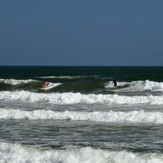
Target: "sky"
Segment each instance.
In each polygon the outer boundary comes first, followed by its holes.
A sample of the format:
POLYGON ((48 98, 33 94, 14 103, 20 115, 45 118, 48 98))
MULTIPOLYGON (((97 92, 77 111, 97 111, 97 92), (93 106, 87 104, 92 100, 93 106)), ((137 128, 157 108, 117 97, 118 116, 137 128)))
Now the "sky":
POLYGON ((163 0, 0 0, 0 66, 163 66, 163 0))

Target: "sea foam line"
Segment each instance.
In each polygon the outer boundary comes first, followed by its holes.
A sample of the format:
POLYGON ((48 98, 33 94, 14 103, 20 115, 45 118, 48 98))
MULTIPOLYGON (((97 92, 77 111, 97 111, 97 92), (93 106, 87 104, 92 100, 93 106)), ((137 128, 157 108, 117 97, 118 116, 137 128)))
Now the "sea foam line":
POLYGON ((41 102, 45 103, 62 104, 72 104, 83 103, 92 104, 97 103, 108 104, 112 105, 113 104, 126 104, 130 105, 137 104, 143 104, 158 105, 162 105, 163 103, 163 95, 161 96, 155 96, 151 95, 147 96, 121 96, 116 94, 112 95, 108 95, 98 94, 99 95, 94 94, 90 94, 72 93, 39 93, 24 91, 17 91, 13 92, 7 91, 1 91, 0 94, 0 100, 11 101, 31 102, 41 102))
POLYGON ((114 151, 99 149, 94 149, 90 147, 79 148, 62 150, 55 150, 51 149, 49 150, 45 150, 41 148, 39 148, 24 146, 19 144, 3 143, 4 142, 0 143, 0 162, 3 163, 10 162, 14 163, 31 162, 36 162, 53 163, 51 162, 60 163, 91 163, 130 163, 128 162, 135 163, 162 163, 163 161, 163 154, 161 153, 155 153, 141 154, 124 151, 114 151))
POLYGON ((73 120, 78 121, 76 120, 103 122, 107 122, 126 123, 163 123, 163 113, 159 112, 149 112, 139 111, 121 112, 122 111, 115 112, 111 111, 107 112, 101 112, 97 111, 91 112, 75 112, 71 111, 57 112, 50 110, 40 110, 28 111, 24 111, 13 109, 0 109, 0 119, 27 119, 31 120, 46 119, 55 119, 66 120, 73 120))
POLYGON ((0 79, 0 82, 3 82, 10 85, 16 85, 24 83, 27 83, 32 82, 37 80, 30 79, 22 80, 18 79, 20 80, 16 79, 0 79))

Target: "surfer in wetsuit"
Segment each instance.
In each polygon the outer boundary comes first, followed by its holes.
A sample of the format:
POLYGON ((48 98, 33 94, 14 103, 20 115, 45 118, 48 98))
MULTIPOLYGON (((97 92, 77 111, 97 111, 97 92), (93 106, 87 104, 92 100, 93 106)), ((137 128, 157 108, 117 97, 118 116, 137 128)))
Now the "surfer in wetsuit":
POLYGON ((117 89, 117 83, 115 79, 113 81, 114 87, 113 85, 113 90, 117 89))

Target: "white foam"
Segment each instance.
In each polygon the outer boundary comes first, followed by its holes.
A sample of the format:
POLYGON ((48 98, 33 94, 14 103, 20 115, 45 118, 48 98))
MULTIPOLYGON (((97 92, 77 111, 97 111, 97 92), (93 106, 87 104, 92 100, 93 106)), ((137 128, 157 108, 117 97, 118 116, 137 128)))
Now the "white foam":
POLYGON ((159 112, 149 112, 139 111, 121 112, 122 111, 115 112, 111 111, 107 112, 101 112, 97 111, 91 112, 75 112, 71 111, 57 112, 50 110, 42 110, 28 111, 24 111, 12 109, 0 109, 0 119, 28 119, 32 120, 41 119, 55 119, 82 120, 101 122, 107 122, 126 123, 163 123, 163 113, 159 112))
POLYGON ((147 80, 145 82, 145 88, 144 86, 145 90, 150 90, 154 92, 156 91, 160 91, 163 92, 163 82, 155 82, 147 80))
POLYGON ((60 79, 78 79, 90 77, 99 77, 97 76, 43 76, 38 78, 52 78, 57 79, 55 78, 60 79))
POLYGON ((24 83, 27 83, 32 82, 37 80, 27 79, 29 80, 24 80, 10 79, 0 79, 0 82, 3 82, 10 85, 16 85, 24 83))
POLYGON ((3 163, 9 162, 16 163, 20 163, 24 162, 29 163, 43 163, 41 162, 48 163, 162 163, 163 161, 163 154, 161 153, 155 153, 141 154, 124 151, 113 151, 98 149, 94 149, 90 147, 81 148, 77 149, 55 150, 49 149, 51 150, 46 150, 39 148, 30 147, 24 146, 18 144, 4 143, 0 143, 0 162, 3 163))
MULTIPOLYGON (((155 92, 160 91, 158 92, 163 92, 163 82, 157 82, 146 80, 144 81, 140 81, 124 82, 117 82, 117 85, 120 87, 128 86, 125 88, 121 88, 117 90, 120 92, 135 92, 148 91, 155 92)), ((112 88, 113 86, 113 82, 109 82, 105 84, 105 88, 112 88)))
POLYGON ((38 93, 26 91, 17 91, 13 92, 7 91, 1 91, 0 94, 0 100, 11 101, 33 102, 40 102, 58 104, 67 104, 86 103, 90 104, 99 103, 111 105, 116 104, 128 104, 126 105, 141 104, 160 105, 162 105, 163 103, 163 95, 161 96, 155 96, 151 95, 147 96, 121 96, 116 94, 112 95, 108 95, 98 94, 99 95, 93 94, 87 94, 87 95, 79 93, 38 93))
POLYGON ((54 78, 61 79, 74 79, 76 77, 74 76, 43 76, 38 78, 53 78, 56 79, 54 78))

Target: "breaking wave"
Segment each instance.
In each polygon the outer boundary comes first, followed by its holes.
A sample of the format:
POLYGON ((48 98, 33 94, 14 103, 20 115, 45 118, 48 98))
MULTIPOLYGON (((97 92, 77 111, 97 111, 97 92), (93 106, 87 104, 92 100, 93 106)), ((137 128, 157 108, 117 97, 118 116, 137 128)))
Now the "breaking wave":
POLYGON ((27 119, 31 120, 44 119, 66 120, 85 121, 106 122, 126 123, 163 123, 163 113, 159 112, 148 112, 140 111, 120 112, 122 111, 115 112, 111 111, 107 112, 101 112, 97 111, 91 112, 75 112, 71 111, 57 112, 50 110, 42 110, 28 111, 24 111, 12 109, 0 109, 0 119, 27 119))
POLYGON ((57 150, 51 149, 47 150, 34 147, 29 147, 24 145, 8 143, 0 143, 0 159, 1 163, 12 162, 12 163, 33 162, 46 162, 50 163, 54 162, 57 163, 87 163, 85 162, 94 163, 116 163, 114 162, 121 163, 126 163, 130 162, 135 163, 162 163, 163 159, 163 154, 161 153, 153 153, 143 154, 135 153, 124 151, 114 151, 99 149, 95 149, 90 147, 78 148, 62 150, 57 150))
MULTIPOLYGON (((49 91, 52 92, 59 92, 61 93, 66 92, 70 92, 91 93, 110 93, 111 90, 112 92, 113 82, 111 81, 107 81, 110 79, 99 79, 98 76, 89 77, 89 76, 85 77, 79 76, 74 77, 66 76, 61 76, 57 77, 53 77, 49 83, 55 86, 49 91)), ((163 92, 163 82, 157 82, 146 80, 144 81, 135 81, 127 82, 125 81, 117 82, 119 88, 115 91, 118 93, 123 93, 128 92, 132 93, 133 92, 137 92, 137 93, 146 91, 149 92, 163 92)), ((50 77, 49 75, 49 78, 42 80, 36 79, 38 80, 30 79, 21 80, 17 79, 0 79, 0 91, 11 90, 26 90, 34 92, 32 91, 37 91, 42 87, 43 81, 48 81, 50 77)))
POLYGON ((107 94, 108 95, 102 94, 91 94, 71 93, 38 93, 26 91, 16 91, 12 92, 8 91, 1 91, 0 94, 0 100, 9 101, 13 101, 32 102, 43 102, 57 104, 68 104, 85 103, 90 104, 99 103, 112 105, 115 104, 126 104, 130 105, 135 104, 141 104, 158 105, 162 105, 163 103, 163 95, 161 96, 155 96, 151 95, 145 96, 124 96, 115 94, 111 95, 107 94))

